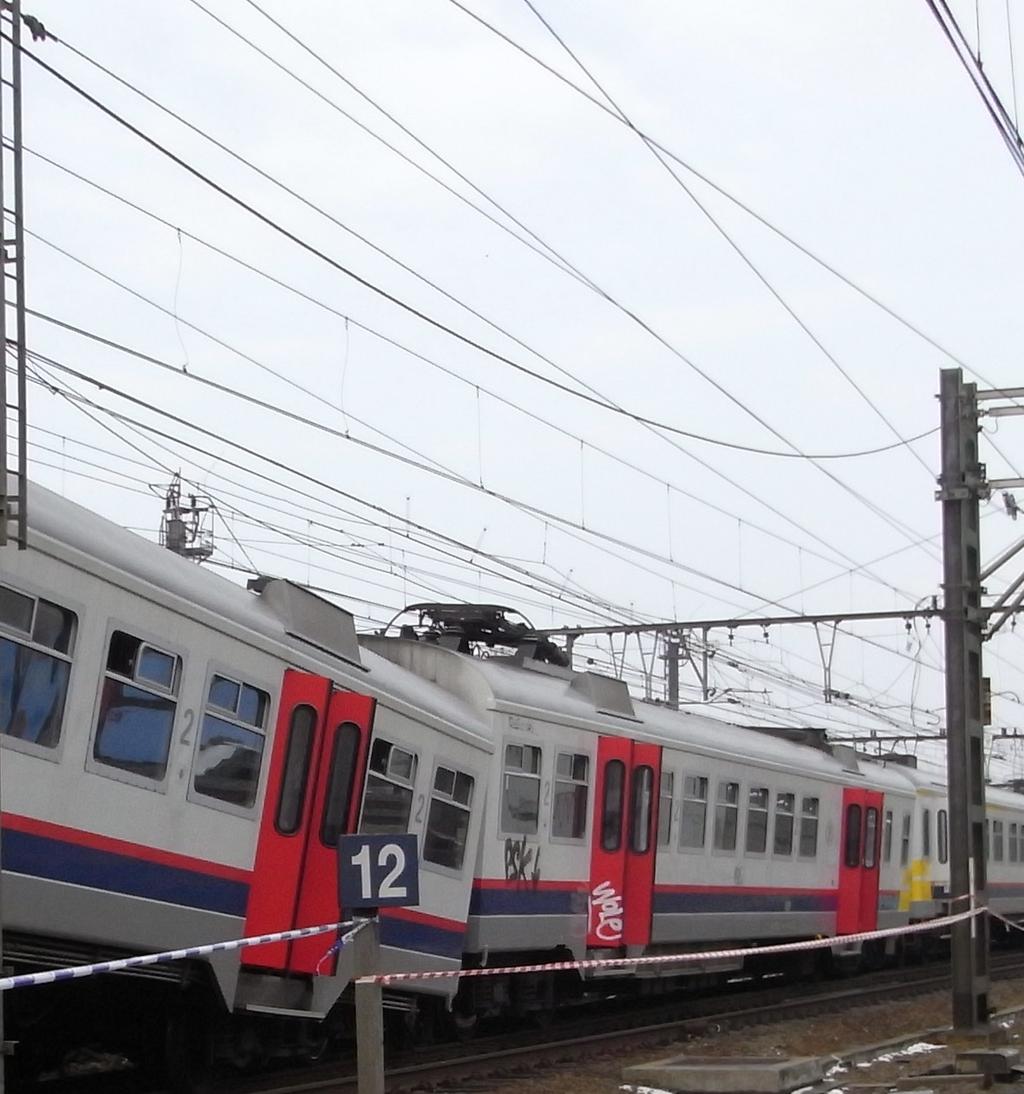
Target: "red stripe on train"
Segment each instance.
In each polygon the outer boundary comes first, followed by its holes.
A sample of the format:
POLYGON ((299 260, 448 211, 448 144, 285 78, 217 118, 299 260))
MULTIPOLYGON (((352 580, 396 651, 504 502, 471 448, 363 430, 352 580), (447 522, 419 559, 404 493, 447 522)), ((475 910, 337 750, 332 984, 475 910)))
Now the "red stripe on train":
POLYGON ((391 918, 424 924, 444 930, 461 932, 465 932, 466 924, 465 920, 457 920, 438 916, 407 907, 394 907, 390 908, 381 908, 380 913, 381 917, 391 918))

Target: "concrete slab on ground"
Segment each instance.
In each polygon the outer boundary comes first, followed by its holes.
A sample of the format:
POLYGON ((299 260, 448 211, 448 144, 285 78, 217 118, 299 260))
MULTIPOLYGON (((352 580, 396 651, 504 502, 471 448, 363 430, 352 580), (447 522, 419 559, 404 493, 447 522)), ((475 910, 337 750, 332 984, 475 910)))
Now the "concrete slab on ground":
POLYGON ((815 1058, 780 1059, 771 1057, 700 1057, 680 1055, 624 1068, 622 1074, 624 1082, 651 1087, 680 1094, 779 1094, 819 1082, 824 1074, 822 1060, 815 1058))

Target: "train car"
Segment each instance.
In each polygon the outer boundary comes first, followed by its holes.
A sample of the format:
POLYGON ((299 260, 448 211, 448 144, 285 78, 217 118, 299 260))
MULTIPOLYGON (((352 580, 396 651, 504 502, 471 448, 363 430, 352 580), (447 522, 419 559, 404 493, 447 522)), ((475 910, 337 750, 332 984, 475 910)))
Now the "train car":
MULTIPOLYGON (((389 912, 382 921, 382 969, 456 968, 462 957, 492 743, 489 727, 464 700, 359 646, 349 614, 289 582, 268 580, 245 590, 41 488, 34 486, 28 551, 5 551, 0 586, 0 726, 2 749, 4 957, 20 973, 337 921, 334 844, 341 832, 412 831, 421 836, 421 905, 389 912)), ((333 939, 327 936, 68 984, 22 989, 8 1003, 8 1036, 22 1040, 22 1059, 35 1048, 58 1051, 65 1038, 102 1027, 160 1037, 181 1068, 211 1052, 210 1029, 229 1032, 218 1047, 241 1063, 277 1050, 277 1037, 316 1049, 320 1019, 331 1013, 350 980, 349 954, 323 959, 333 939)), ((451 992, 442 981, 424 989, 451 992)))
MULTIPOLYGON (((907 910, 900 908, 900 867, 893 844, 893 824, 914 809, 914 790, 902 768, 860 759, 851 749, 819 747, 634 700, 623 682, 537 660, 528 655, 478 658, 453 649, 442 632, 426 642, 411 637, 366 639, 364 644, 426 679, 440 681, 488 720, 494 745, 467 938, 467 961, 494 964, 573 957, 640 956, 829 935, 842 936, 908 922, 907 910)), ((545 998, 543 984, 485 978, 466 982, 467 1013, 533 1005, 545 998)), ((736 958, 624 971, 632 979, 701 975, 742 967, 736 958)), ((453 629, 464 638, 473 621, 466 618, 453 629)))
MULTIPOLYGON (((357 638, 350 614, 290 582, 262 577, 245 589, 34 486, 28 551, 7 551, 0 580, 0 741, 2 748, 4 957, 20 973, 332 922, 339 916, 334 845, 344 832, 415 832, 421 849, 420 905, 383 914, 381 971, 453 969, 566 958, 660 956, 827 936, 837 957, 861 958, 858 933, 940 915, 946 906, 945 787, 920 773, 827 744, 823 734, 764 731, 636 700, 621 681, 569 668, 563 653, 525 630, 498 627, 504 608, 439 605, 430 632, 357 638), (473 656, 474 638, 511 638, 511 656, 473 656)), ((9 1000, 10 1033, 22 1039, 21 1058, 97 1034, 119 1045, 159 1039, 181 1083, 214 1054, 245 1065, 279 1052, 314 1052, 350 1018, 351 954, 331 954, 331 935, 23 991, 9 1000)), ((482 1016, 547 1010, 557 995, 658 990, 746 971, 742 956, 586 973, 410 982, 385 1001, 404 1021, 450 1015, 464 1033, 482 1016)), ((993 892, 1008 912, 1024 909, 1024 814, 1016 795, 992 796, 993 892)))
MULTIPOLYGON (((905 903, 914 921, 924 920, 948 913, 958 895, 951 890, 948 794, 946 783, 935 774, 909 770, 908 776, 916 786, 916 800, 912 839, 909 827, 905 838, 913 848, 904 889, 905 903)), ((991 910, 1013 920, 1024 920, 1024 796, 1014 791, 998 787, 987 787, 985 841, 987 853, 987 885, 991 910)), ((993 934, 1001 934, 998 924, 993 923, 993 934)), ((962 904, 957 903, 953 910, 961 910, 962 904)))

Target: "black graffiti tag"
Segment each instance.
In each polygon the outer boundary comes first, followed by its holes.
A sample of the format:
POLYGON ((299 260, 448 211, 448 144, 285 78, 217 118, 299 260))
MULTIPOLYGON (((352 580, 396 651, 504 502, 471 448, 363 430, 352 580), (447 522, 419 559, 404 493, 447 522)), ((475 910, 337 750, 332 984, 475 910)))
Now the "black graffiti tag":
POLYGON ((504 846, 505 875, 507 880, 536 882, 541 878, 540 863, 540 848, 528 848, 525 836, 517 841, 507 837, 504 846))

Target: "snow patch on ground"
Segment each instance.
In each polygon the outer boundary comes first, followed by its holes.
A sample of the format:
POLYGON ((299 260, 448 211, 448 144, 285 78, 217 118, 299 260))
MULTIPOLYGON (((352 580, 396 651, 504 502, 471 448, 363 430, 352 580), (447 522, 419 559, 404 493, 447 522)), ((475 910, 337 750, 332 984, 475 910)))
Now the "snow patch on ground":
POLYGON ((856 1066, 862 1069, 868 1068, 877 1063, 887 1063, 913 1056, 940 1050, 944 1046, 923 1041, 914 1043, 901 1049, 884 1053, 867 1061, 858 1062, 856 1066))

